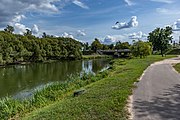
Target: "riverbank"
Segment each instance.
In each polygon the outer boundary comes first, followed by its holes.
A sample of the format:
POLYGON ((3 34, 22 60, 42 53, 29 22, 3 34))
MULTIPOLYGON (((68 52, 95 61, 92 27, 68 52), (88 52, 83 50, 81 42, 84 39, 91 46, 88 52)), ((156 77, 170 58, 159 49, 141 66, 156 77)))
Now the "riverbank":
MULTIPOLYGON (((22 61, 14 62, 6 64, 0 64, 0 68, 3 68, 16 65, 25 65, 37 63, 50 63, 57 62, 61 61, 59 62, 66 61, 72 61, 77 60, 75 59, 55 59, 53 60, 49 59, 51 60, 36 61, 22 61)), ((112 58, 112 56, 107 55, 103 55, 96 54, 92 55, 82 55, 81 59, 77 59, 78 60, 82 60, 95 59, 108 58, 112 58)))
MULTIPOLYGON (((157 56, 150 56, 145 59, 135 59, 125 60, 119 59, 113 60, 112 69, 105 72, 107 73, 103 76, 99 77, 95 76, 96 80, 85 85, 84 87, 82 86, 85 90, 84 94, 81 95, 77 97, 72 97, 73 91, 69 91, 69 93, 65 95, 64 95, 63 99, 60 100, 44 108, 38 109, 30 113, 27 113, 23 119, 30 119, 36 120, 44 118, 49 119, 98 119, 96 120, 103 119, 127 119, 128 117, 128 112, 126 108, 127 100, 129 95, 132 94, 133 85, 141 75, 146 68, 153 62, 165 59, 165 57, 157 56)), ((91 76, 90 78, 85 80, 92 80, 91 76)), ((171 56, 167 56, 166 58, 173 57, 171 56)))
POLYGON ((84 55, 83 54, 82 59, 93 59, 106 58, 112 58, 112 56, 106 55, 101 55, 96 54, 92 55, 84 55))

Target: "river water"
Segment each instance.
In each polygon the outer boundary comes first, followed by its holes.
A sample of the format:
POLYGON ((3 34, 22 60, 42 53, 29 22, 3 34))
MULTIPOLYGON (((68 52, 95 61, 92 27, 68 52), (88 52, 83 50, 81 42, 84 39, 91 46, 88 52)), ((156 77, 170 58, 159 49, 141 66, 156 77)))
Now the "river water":
POLYGON ((96 59, 94 60, 86 60, 70 61, 66 61, 47 63, 35 63, 27 65, 19 65, 9 66, 5 68, 0 68, 0 98, 7 96, 11 96, 15 98, 22 98, 28 96, 30 96, 34 90, 50 83, 60 81, 62 82, 66 80, 72 75, 79 74, 82 72, 91 72, 96 73, 107 67, 110 60, 106 59, 96 59))

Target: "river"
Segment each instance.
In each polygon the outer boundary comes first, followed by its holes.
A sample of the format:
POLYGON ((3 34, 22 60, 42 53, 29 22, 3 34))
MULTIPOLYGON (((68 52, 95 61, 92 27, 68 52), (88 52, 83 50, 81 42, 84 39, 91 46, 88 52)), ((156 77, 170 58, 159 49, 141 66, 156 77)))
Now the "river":
POLYGON ((79 74, 84 71, 87 72, 91 72, 96 73, 101 70, 107 67, 110 60, 106 59, 96 59, 94 60, 87 60, 67 61, 61 61, 49 63, 35 63, 27 65, 19 65, 9 66, 4 68, 0 68, 0 98, 7 96, 11 96, 15 98, 23 98, 31 95, 34 90, 44 86, 45 85, 55 82, 60 81, 62 82, 68 80, 69 76, 79 74))

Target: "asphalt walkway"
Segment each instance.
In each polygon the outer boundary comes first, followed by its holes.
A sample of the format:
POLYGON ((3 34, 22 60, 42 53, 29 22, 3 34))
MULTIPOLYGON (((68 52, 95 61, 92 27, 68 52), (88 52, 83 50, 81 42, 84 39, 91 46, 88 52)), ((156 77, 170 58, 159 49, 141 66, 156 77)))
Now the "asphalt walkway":
POLYGON ((177 58, 164 60, 164 61, 157 62, 148 67, 141 79, 137 84, 137 88, 135 89, 133 93, 132 108, 133 116, 133 120, 180 120, 180 74, 176 72, 173 68, 171 64, 180 62, 180 57, 177 58))

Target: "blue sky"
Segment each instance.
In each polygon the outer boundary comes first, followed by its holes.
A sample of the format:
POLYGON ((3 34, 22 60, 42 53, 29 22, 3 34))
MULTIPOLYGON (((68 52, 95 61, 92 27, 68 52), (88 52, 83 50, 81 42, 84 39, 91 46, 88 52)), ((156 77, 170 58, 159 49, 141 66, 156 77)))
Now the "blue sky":
POLYGON ((164 27, 168 25, 172 26, 174 30, 174 40, 178 41, 178 37, 180 34, 180 16, 180 7, 179 9, 180 1, 178 0, 0 0, 0 26, 2 30, 7 24, 9 24, 15 27, 15 33, 19 33, 22 34, 25 30, 27 28, 31 29, 36 36, 41 36, 43 32, 45 32, 52 35, 68 37, 72 37, 81 41, 86 42, 92 42, 95 38, 99 38, 103 42, 109 44, 118 41, 126 41, 130 42, 134 39, 143 39, 145 40, 148 33, 157 27, 164 27))

